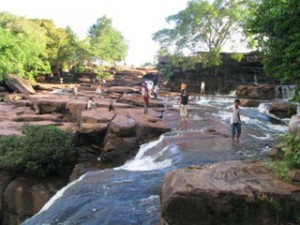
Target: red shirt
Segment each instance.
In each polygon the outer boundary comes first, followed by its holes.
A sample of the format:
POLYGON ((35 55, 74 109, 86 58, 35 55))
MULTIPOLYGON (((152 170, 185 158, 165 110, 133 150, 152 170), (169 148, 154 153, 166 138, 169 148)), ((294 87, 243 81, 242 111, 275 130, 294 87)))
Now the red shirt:
POLYGON ((143 101, 146 103, 149 103, 149 96, 148 95, 144 95, 143 97, 143 101))

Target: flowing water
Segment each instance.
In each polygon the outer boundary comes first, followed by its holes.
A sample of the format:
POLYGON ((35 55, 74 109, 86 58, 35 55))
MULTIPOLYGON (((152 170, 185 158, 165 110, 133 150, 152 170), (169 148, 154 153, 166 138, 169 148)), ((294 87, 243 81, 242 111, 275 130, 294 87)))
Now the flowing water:
POLYGON ((288 131, 287 121, 280 120, 267 114, 267 106, 263 105, 257 108, 241 108, 242 132, 240 143, 233 143, 230 136, 229 115, 225 108, 231 105, 234 99, 229 96, 206 97, 192 96, 191 101, 189 122, 181 122, 178 113, 177 99, 169 99, 166 103, 166 111, 163 116, 173 130, 164 134, 158 140, 142 145, 136 157, 118 168, 89 173, 62 189, 49 201, 37 215, 23 223, 23 225, 86 225, 158 225, 160 217, 160 206, 159 193, 163 180, 164 175, 169 171, 177 168, 181 168, 191 165, 209 163, 223 160, 246 159, 256 159, 265 157, 270 146, 274 144, 279 135, 288 131))

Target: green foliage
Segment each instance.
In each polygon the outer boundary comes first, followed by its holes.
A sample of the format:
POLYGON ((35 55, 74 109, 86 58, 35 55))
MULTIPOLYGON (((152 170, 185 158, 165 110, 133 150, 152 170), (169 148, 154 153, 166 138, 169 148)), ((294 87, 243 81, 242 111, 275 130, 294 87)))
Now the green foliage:
POLYGON ((111 75, 103 66, 99 66, 98 69, 97 77, 101 79, 107 78, 111 76, 111 75))
POLYGON ((221 65, 220 52, 226 43, 230 43, 234 44, 235 35, 240 34, 243 29, 243 21, 251 14, 252 0, 216 0, 212 1, 202 0, 193 0, 188 3, 187 8, 174 15, 170 16, 165 20, 170 23, 175 24, 174 28, 160 30, 154 34, 153 39, 159 42, 163 48, 176 48, 175 52, 185 53, 188 52, 193 55, 207 67, 221 65), (199 53, 203 52, 207 50, 208 54, 203 54, 199 58, 199 53))
POLYGON ((119 31, 112 27, 112 20, 104 16, 97 20, 96 24, 95 24, 90 27, 89 34, 91 46, 92 51, 94 56, 104 62, 111 62, 124 60, 126 56, 128 47, 122 35, 119 31))
POLYGON ((282 135, 279 141, 279 145, 281 149, 281 150, 284 154, 282 160, 271 163, 271 166, 275 173, 279 175, 281 177, 286 180, 290 180, 290 178, 288 174, 288 171, 292 168, 300 168, 300 137, 294 136, 290 134, 285 134, 283 135, 282 135))
POLYGON ((299 168, 300 168, 300 137, 295 136, 288 134, 286 134, 282 136, 280 142, 282 144, 282 148, 281 149, 284 153, 284 161, 286 161, 288 162, 290 167, 299 168))
POLYGON ((244 57, 244 54, 242 53, 234 53, 230 54, 230 57, 238 62, 241 62, 244 57))
POLYGON ((300 0, 260 0, 256 7, 254 16, 248 20, 249 31, 257 35, 257 41, 264 54, 264 65, 266 72, 279 78, 283 81, 291 80, 296 80, 299 86, 300 78, 300 22, 299 18, 300 4, 300 0))
POLYGON ((22 77, 31 78, 35 75, 39 73, 43 73, 49 71, 49 64, 41 59, 41 55, 46 47, 46 40, 44 36, 45 30, 40 27, 34 21, 26 19, 22 17, 18 17, 8 13, 0 13, 0 79, 3 79, 4 76, 9 73, 13 73, 17 74, 22 77))
POLYGON ((158 69, 161 75, 167 79, 171 79, 170 78, 173 74, 174 70, 179 69, 183 71, 183 72, 188 70, 195 69, 195 57, 186 57, 180 54, 175 54, 171 55, 166 51, 163 49, 161 49, 158 56, 157 57, 159 62, 160 59, 164 59, 165 63, 163 67, 159 68, 158 69))
POLYGON ((56 172, 61 168, 66 159, 76 152, 73 143, 73 135, 71 131, 63 131, 53 126, 32 126, 26 125, 22 127, 23 136, 16 136, 0 137, 0 169, 17 172, 24 172, 31 175, 39 177, 43 177, 56 172))

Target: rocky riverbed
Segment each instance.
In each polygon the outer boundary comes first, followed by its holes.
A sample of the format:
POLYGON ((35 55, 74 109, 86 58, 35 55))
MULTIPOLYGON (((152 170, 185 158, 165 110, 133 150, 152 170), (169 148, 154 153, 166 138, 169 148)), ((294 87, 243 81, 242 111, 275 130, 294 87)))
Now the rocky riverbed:
MULTIPOLYGON (((191 96, 189 122, 181 122, 178 112, 178 94, 167 93, 159 101, 151 100, 149 115, 144 116, 140 99, 137 78, 133 79, 130 72, 126 79, 121 75, 120 81, 113 81, 115 85, 128 84, 126 87, 120 86, 105 87, 106 91, 104 97, 95 99, 97 110, 86 111, 86 104, 89 97, 94 94, 95 86, 85 84, 81 86, 77 97, 73 96, 72 86, 62 85, 38 85, 44 91, 33 94, 2 93, 3 101, 0 105, 1 135, 21 135, 19 127, 26 123, 41 125, 54 125, 64 129, 71 128, 77 137, 78 157, 64 168, 60 176, 42 180, 9 174, 3 171, 0 177, 0 186, 2 202, 2 225, 19 223, 38 212, 42 208, 39 214, 23 223, 24 225, 48 224, 156 224, 160 222, 164 224, 212 224, 225 218, 229 225, 232 218, 240 224, 269 224, 277 222, 276 211, 272 208, 256 220, 251 220, 260 210, 263 204, 257 206, 256 198, 250 205, 248 196, 267 196, 265 203, 274 195, 281 194, 280 200, 287 204, 296 196, 296 200, 285 209, 293 209, 297 214, 299 189, 293 186, 281 183, 260 165, 254 166, 235 160, 257 160, 266 158, 269 150, 275 142, 280 134, 287 132, 288 128, 286 120, 271 116, 262 107, 242 108, 243 133, 240 143, 231 143, 229 127, 229 116, 225 109, 234 99, 229 96, 191 96), (205 205, 203 201, 216 200, 216 207, 211 207, 208 215, 216 215, 209 218, 196 217, 205 205), (182 202, 195 211, 185 214, 183 221, 176 217, 181 211, 177 204, 182 202), (247 206, 243 216, 225 217, 239 211, 240 206, 228 207, 237 198, 242 207, 247 206), (183 171, 185 179, 173 179, 177 171, 183 171), (242 178, 254 185, 243 183, 243 188, 239 187, 242 178), (113 103, 114 111, 109 111, 107 107, 113 103), (210 185, 220 192, 211 192, 210 185), (226 202, 215 196, 225 196, 226 202), (221 190, 225 181, 227 190, 221 190), (274 189, 263 190, 266 185, 274 189), (184 219, 192 215, 191 221, 184 219), (208 182, 204 177, 210 177, 208 182), (284 186, 284 191, 278 191, 284 186), (208 170, 215 167, 220 169, 208 170)), ((297 119, 292 129, 298 132, 297 119)))

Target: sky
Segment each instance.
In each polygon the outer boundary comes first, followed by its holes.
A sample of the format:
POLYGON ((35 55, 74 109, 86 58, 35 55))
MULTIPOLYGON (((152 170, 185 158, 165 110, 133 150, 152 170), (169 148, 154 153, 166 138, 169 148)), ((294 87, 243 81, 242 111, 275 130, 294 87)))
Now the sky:
POLYGON ((30 18, 51 19, 57 27, 62 27, 71 26, 72 30, 81 38, 86 37, 89 27, 96 23, 96 19, 105 15, 112 19, 114 27, 122 33, 126 40, 129 48, 126 60, 126 65, 131 65, 138 66, 146 62, 153 62, 155 56, 160 46, 152 40, 152 34, 161 29, 168 27, 165 18, 178 12, 186 8, 188 0, 1 0, 0 7, 1 12, 6 11, 19 16, 23 16, 30 18))

